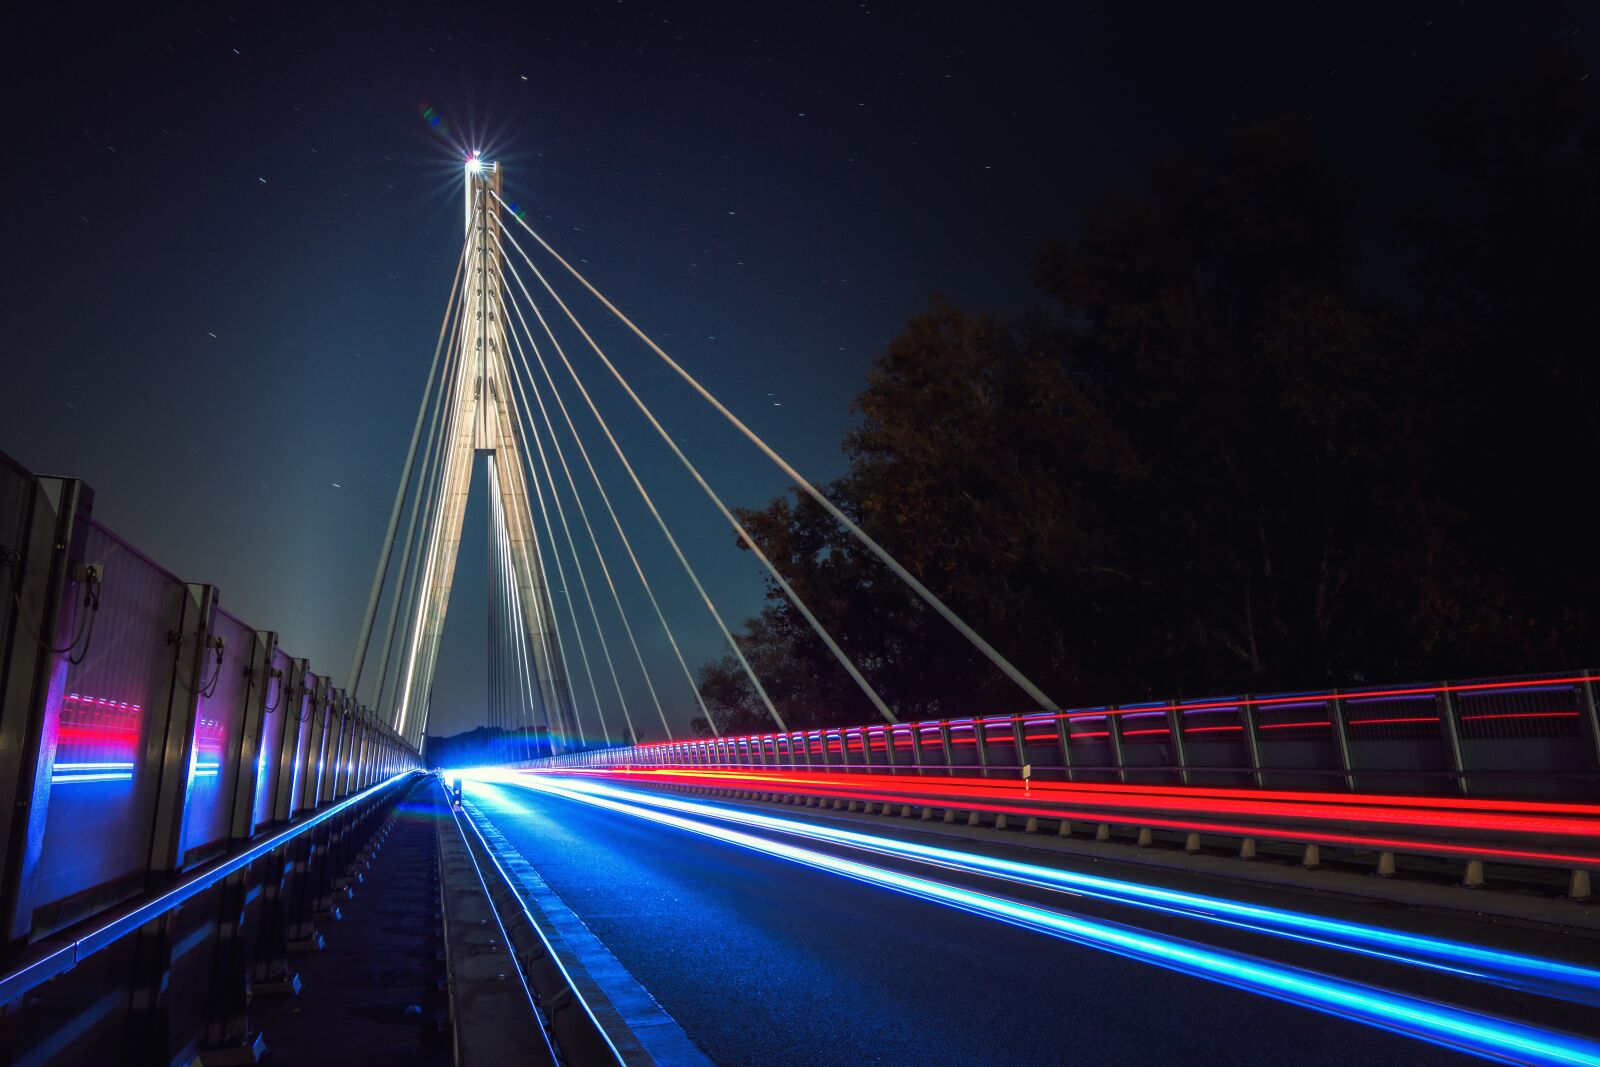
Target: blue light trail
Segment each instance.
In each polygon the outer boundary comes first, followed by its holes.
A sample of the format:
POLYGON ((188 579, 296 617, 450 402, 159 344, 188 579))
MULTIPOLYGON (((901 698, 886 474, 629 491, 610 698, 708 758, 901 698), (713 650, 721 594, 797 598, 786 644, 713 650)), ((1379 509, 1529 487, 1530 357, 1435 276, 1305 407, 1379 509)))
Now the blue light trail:
POLYGON ((490 771, 464 772, 462 777, 519 786, 631 816, 974 914, 1440 1045, 1508 1063, 1535 1065, 1600 1065, 1600 1045, 1586 1039, 1495 1018, 1377 988, 1114 923, 1095 920, 859 862, 644 805, 570 788, 546 779, 490 771))
POLYGON ((1600 970, 1548 959, 1287 910, 943 848, 787 818, 705 804, 583 780, 562 782, 567 788, 707 818, 764 829, 931 864, 946 868, 1231 926, 1440 971, 1567 1000, 1600 1007, 1600 970))

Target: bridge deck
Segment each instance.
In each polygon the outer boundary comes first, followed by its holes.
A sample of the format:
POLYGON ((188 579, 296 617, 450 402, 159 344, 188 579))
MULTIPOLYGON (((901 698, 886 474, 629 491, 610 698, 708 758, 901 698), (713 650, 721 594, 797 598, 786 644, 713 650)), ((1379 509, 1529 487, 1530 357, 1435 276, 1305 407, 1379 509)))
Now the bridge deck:
MULTIPOLYGON (((1198 1062, 1280 1063, 1290 1051, 1297 1063, 1376 1062, 1446 1063, 1463 1057, 1384 1032, 1024 930, 561 798, 488 783, 468 783, 467 798, 713 1060, 726 1063, 1030 1063, 1078 1061, 1146 1063, 1184 1051, 1198 1062)), ((1567 1030, 1583 1030, 1586 1010, 1307 946, 1182 920, 1083 899, 1006 887, 1006 895, 1173 935, 1567 1030)), ((1427 933, 1568 957, 1573 947, 1555 932, 1491 925, 1459 915, 1400 912, 1393 906, 1272 887, 1212 883, 1205 890, 1241 899, 1391 926, 1404 922, 1427 933)), ((1064 859, 1101 873, 1193 889, 1201 878, 1064 859)), ((894 827, 893 833, 915 837, 916 828, 894 827)))

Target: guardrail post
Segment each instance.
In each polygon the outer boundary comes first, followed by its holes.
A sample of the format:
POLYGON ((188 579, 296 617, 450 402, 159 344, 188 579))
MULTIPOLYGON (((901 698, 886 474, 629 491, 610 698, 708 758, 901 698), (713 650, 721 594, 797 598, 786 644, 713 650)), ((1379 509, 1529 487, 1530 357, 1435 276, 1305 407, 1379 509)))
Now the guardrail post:
POLYGON ((986 723, 981 719, 975 718, 971 720, 975 749, 978 760, 980 777, 989 778, 989 764, 987 748, 986 723))
POLYGON ((1595 676, 1595 670, 1588 669, 1583 672, 1586 679, 1582 684, 1584 720, 1590 743, 1590 754, 1593 761, 1592 769, 1600 771, 1600 711, 1597 707, 1595 684, 1592 680, 1595 676))
MULTIPOLYGON (((12 742, 0 746, 0 803, 6 806, 0 820, 0 915, 4 922, 0 945, 26 941, 32 929, 34 875, 41 852, 50 794, 49 754, 41 751, 49 708, 60 701, 66 679, 66 654, 49 651, 71 642, 80 617, 72 571, 82 561, 87 520, 92 513, 93 491, 77 479, 30 479, 25 503, 24 544, 0 545, 0 575, 9 572, 9 580, 0 587, 10 593, 0 605, 0 620, 9 620, 10 648, 0 666, 0 729, 12 742)), ((4 630, 0 628, 0 651, 5 651, 4 630)))
POLYGON ((1252 772, 1252 778, 1257 788, 1265 788, 1265 775, 1262 764, 1258 727, 1259 723, 1258 712, 1251 695, 1247 694, 1241 698, 1239 709, 1240 722, 1247 751, 1247 756, 1252 772))
POLYGON ((1351 756, 1342 690, 1336 688, 1331 694, 1328 710, 1331 734, 1335 745, 1338 763, 1347 791, 1356 792, 1356 778, 1351 756))
POLYGON ((1169 702, 1167 710, 1172 751, 1177 764, 1181 784, 1190 785, 1191 781, 1187 758, 1186 742, 1183 733, 1183 718, 1178 701, 1174 699, 1169 702))
POLYGON ((1068 782, 1076 781, 1073 765, 1073 757, 1070 744, 1070 721, 1065 712, 1055 712, 1054 719, 1063 770, 1064 780, 1068 782))
POLYGON ((1116 706, 1107 706, 1105 710, 1105 719, 1108 742, 1112 751, 1113 763, 1117 771, 1118 781, 1124 783, 1128 782, 1128 770, 1125 759, 1120 712, 1116 706))
POLYGON ((953 756, 953 747, 951 742, 949 725, 948 721, 940 721, 938 726, 942 750, 945 763, 945 776, 955 777, 955 766, 953 756))
POLYGON ((1012 717, 1013 738, 1016 755, 1019 777, 1022 777, 1022 768, 1030 763, 1027 757, 1025 732, 1022 715, 1012 717))
POLYGON ((1439 703, 1439 718, 1454 778, 1456 792, 1463 796, 1469 795, 1470 791, 1455 704, 1446 682, 1440 682, 1441 690, 1437 696, 1439 703))

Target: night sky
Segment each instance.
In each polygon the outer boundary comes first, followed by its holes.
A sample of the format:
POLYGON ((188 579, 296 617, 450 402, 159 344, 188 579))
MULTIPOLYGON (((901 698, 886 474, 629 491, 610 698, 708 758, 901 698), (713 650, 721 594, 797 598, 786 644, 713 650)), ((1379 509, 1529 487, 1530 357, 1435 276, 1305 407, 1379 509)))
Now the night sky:
MULTIPOLYGON (((461 158, 472 148, 504 163, 508 190, 537 227, 658 340, 817 481, 844 471, 837 445, 871 360, 935 291, 963 305, 1016 313, 1030 303, 1029 259, 1042 238, 1071 235, 1097 203, 1142 185, 1154 160, 1174 153, 1215 154, 1237 123, 1281 116, 1307 122, 1373 213, 1427 194, 1427 168, 1415 131, 1418 111, 1443 88, 1492 77, 1552 47, 1593 59, 1599 31, 1580 4, 1054 5, 961 5, 629 3, 388 8, 224 4, 90 15, 85 8, 12 25, 6 66, 10 150, 0 448, 37 472, 81 476, 96 489, 96 516, 184 579, 218 584, 224 607, 343 682, 461 239, 461 158)), ((750 560, 612 387, 603 402, 731 624, 759 606, 760 582, 750 560)), ((731 503, 758 506, 784 489, 782 476, 612 329, 598 335, 731 503)), ((435 734, 483 721, 484 522, 480 481, 468 522, 435 703, 435 734)), ((720 653, 714 628, 624 481, 609 483, 693 665, 720 653)), ((640 595, 634 617, 676 726, 694 704, 640 595)))

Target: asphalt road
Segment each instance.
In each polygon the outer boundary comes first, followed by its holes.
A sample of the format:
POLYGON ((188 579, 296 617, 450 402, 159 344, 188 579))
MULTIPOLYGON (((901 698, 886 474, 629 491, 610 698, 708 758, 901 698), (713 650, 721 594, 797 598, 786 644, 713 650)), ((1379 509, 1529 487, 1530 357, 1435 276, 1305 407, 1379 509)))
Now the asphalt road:
MULTIPOLYGON (((1450 1063, 1469 1058, 1412 1039, 853 881, 707 838, 573 801, 512 787, 468 783, 467 797, 708 1056, 720 1064, 1146 1064, 1177 1060, 1192 1064, 1450 1063)), ((1039 891, 1025 891, 969 877, 964 884, 1098 918, 1106 918, 1489 1012, 1570 1030, 1582 1029, 1591 1010, 1246 932, 1039 891)), ((1186 887, 1309 911, 1306 894, 1189 883, 1186 887)), ((1426 932, 1470 940, 1483 930, 1431 914, 1426 932)), ((1354 915, 1365 922, 1394 923, 1393 911, 1354 915)), ((1333 914, 1363 907, 1347 900, 1326 902, 1333 914)), ((1172 878, 1146 870, 1138 875, 1172 885, 1172 878)))

